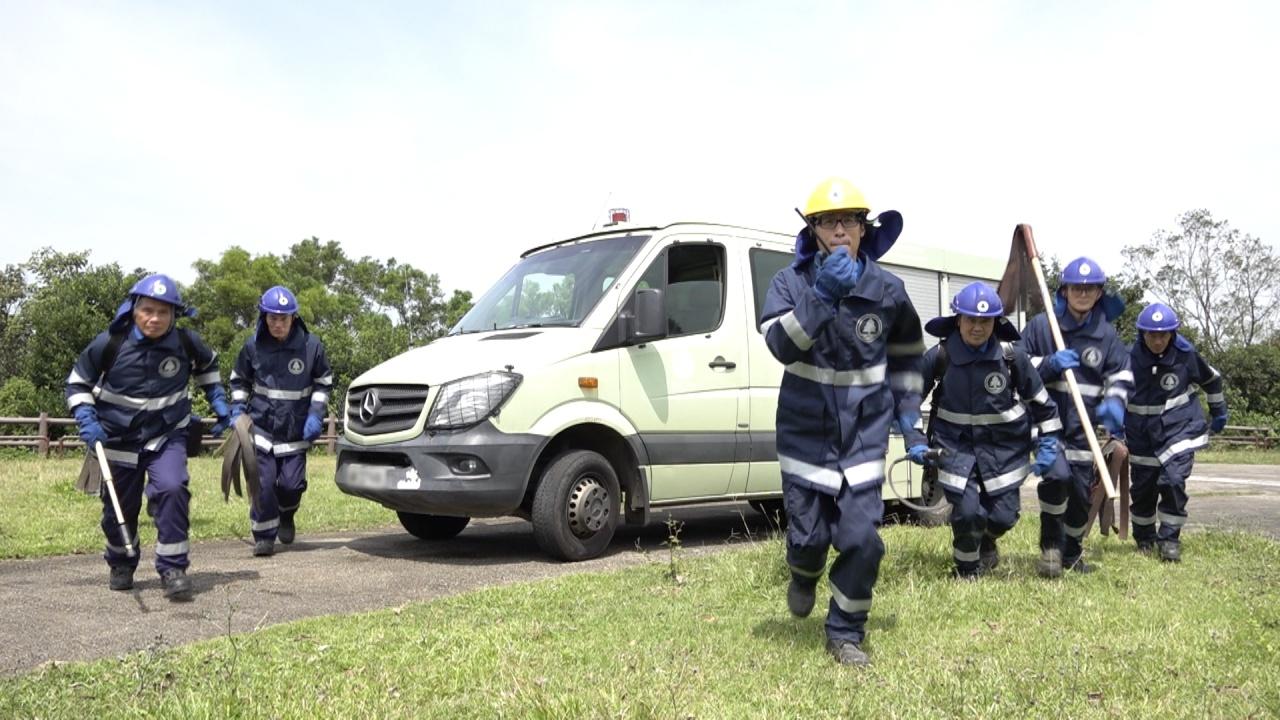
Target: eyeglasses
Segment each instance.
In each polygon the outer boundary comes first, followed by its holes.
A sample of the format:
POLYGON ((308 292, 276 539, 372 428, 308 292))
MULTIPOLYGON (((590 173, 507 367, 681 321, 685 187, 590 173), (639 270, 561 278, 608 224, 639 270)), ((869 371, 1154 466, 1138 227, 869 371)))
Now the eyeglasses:
POLYGON ((847 230, 856 225, 865 222, 866 213, 845 212, 843 213, 826 213, 818 216, 812 219, 813 224, 824 229, 830 230, 835 228, 837 224, 842 224, 847 230))

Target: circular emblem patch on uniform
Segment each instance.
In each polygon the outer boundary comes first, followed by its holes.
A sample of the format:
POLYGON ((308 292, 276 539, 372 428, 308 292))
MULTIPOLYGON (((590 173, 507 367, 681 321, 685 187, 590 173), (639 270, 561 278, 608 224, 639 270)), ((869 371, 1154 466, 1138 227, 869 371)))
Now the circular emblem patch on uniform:
POLYGON ((1099 348, 1095 347, 1088 347, 1080 355, 1082 364, 1087 367, 1094 368, 1098 367, 1102 361, 1102 354, 1099 348))
POLYGON ((988 393, 995 395, 1002 393, 1007 386, 1007 379, 1004 374, 998 371, 993 371, 986 376, 984 380, 984 387, 988 393))
POLYGON ((180 360, 175 356, 168 356, 161 361, 158 367, 158 372, 161 377, 168 378, 172 378, 178 373, 180 366, 180 360))
POLYGON ((882 332, 883 328, 882 322, 879 316, 874 314, 867 314, 860 317, 857 321, 855 327, 855 331, 859 339, 865 343, 871 343, 879 338, 882 332))
POLYGON ((300 359, 295 358, 289 361, 288 368, 289 372, 294 375, 301 375, 305 368, 304 362, 300 359))
POLYGON ((1179 384, 1179 380, 1176 373, 1167 373, 1160 377, 1160 384, 1161 388, 1167 391, 1171 391, 1177 388, 1179 384))

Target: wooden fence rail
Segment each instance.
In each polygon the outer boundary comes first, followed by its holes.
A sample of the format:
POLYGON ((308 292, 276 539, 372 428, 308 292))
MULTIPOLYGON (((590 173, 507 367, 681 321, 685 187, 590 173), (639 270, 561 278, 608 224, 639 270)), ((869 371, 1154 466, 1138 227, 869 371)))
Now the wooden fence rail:
MULTIPOLYGON (((0 417, 0 431, 8 430, 3 426, 35 426, 34 434, 0 434, 0 447, 32 448, 42 457, 48 457, 52 452, 61 455, 70 450, 79 452, 85 446, 74 430, 77 422, 72 418, 51 417, 46 413, 42 413, 37 417, 0 417), (73 431, 51 438, 50 429, 70 427, 73 431)), ((330 414, 325 420, 326 428, 315 444, 325 446, 328 453, 332 454, 336 452, 338 418, 330 414)), ((214 438, 206 434, 201 440, 204 448, 215 447, 223 442, 223 438, 214 438)), ((212 418, 202 418, 201 423, 206 432, 216 421, 212 418)))

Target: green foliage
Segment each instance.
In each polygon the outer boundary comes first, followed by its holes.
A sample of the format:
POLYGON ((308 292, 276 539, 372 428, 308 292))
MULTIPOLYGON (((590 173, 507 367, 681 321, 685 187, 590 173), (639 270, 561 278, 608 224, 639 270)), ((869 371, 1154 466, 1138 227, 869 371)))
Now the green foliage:
POLYGON ((0 387, 0 416, 15 417, 33 417, 38 415, 43 409, 40 398, 40 393, 31 381, 24 377, 10 377, 0 387))
POLYGON ((1239 346, 1215 353, 1206 353, 1206 358, 1225 378, 1224 387, 1233 424, 1255 424, 1241 422, 1244 417, 1252 416, 1255 421, 1269 418, 1270 422, 1257 424, 1280 425, 1280 344, 1259 344, 1246 346, 1239 346))
MULTIPOLYGON (((224 377, 228 376, 242 345, 256 330, 260 295, 272 285, 286 285, 296 293, 308 328, 325 340, 336 377, 335 399, 341 399, 350 381, 377 363, 442 335, 471 308, 471 293, 457 290, 446 301, 437 277, 392 259, 348 258, 339 244, 311 238, 293 245, 286 254, 254 256, 241 247, 231 247, 215 260, 200 260, 193 264, 198 276, 192 286, 183 290, 184 299, 199 310, 197 318, 182 321, 191 327, 218 353, 224 377)), ((5 266, 0 276, 0 408, 25 408, 20 414, 62 413, 65 378, 80 353, 94 337, 105 330, 133 284, 148 271, 123 272, 117 264, 91 265, 87 252, 64 253, 43 248, 23 264, 5 266)), ((199 413, 204 407, 199 394, 193 398, 199 413)))
MULTIPOLYGON (((96 266, 89 263, 87 252, 62 253, 47 248, 36 252, 20 268, 28 278, 20 285, 21 299, 9 301, 10 313, 6 319, 0 346, 4 347, 4 360, 0 364, 0 379, 25 378, 35 389, 43 410, 56 414, 63 406, 63 389, 66 376, 81 351, 97 334, 104 331, 130 287, 147 272, 141 269, 125 274, 116 263, 96 266)), ((6 281, 7 292, 19 287, 6 281)))
POLYGON ((335 374, 335 399, 341 400, 350 382, 369 368, 393 356, 440 336, 471 307, 471 293, 455 291, 446 303, 437 276, 391 259, 382 261, 368 257, 349 258, 338 243, 311 238, 292 245, 285 255, 252 256, 240 247, 231 247, 217 261, 201 260, 194 265, 198 275, 189 292, 191 302, 201 309, 194 325, 211 346, 220 350, 223 375, 229 374, 244 342, 256 332, 260 294, 273 285, 285 285, 296 294, 307 329, 322 339, 335 374))

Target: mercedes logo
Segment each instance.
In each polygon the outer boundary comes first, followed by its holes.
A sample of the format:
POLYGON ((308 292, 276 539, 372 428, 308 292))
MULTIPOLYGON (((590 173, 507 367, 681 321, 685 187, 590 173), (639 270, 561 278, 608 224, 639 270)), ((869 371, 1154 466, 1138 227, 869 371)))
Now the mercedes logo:
POLYGON ((367 424, 372 422, 376 417, 382 406, 382 404, 378 396, 376 389, 371 389, 367 391, 359 409, 359 417, 362 422, 367 424))

